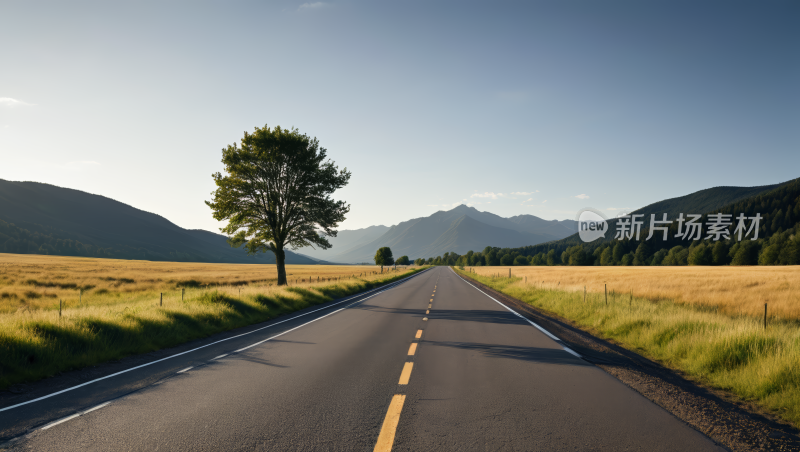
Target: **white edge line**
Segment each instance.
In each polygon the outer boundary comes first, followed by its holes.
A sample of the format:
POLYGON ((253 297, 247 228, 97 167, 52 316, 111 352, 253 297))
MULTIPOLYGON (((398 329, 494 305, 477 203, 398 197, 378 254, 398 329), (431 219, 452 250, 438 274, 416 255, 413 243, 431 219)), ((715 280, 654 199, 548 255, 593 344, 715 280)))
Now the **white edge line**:
MULTIPOLYGON (((459 275, 451 268, 452 272, 463 281, 485 295, 489 298, 497 303, 512 313, 521 318, 538 329, 539 330, 555 341, 562 343, 562 341, 542 327, 523 316, 497 300, 486 293, 469 282, 459 275)), ((579 358, 583 358, 580 355, 567 347, 562 345, 565 351, 570 353, 579 358)))
POLYGON ((182 373, 186 372, 191 369, 195 367, 193 366, 189 367, 188 367, 177 372, 175 372, 179 374, 182 373))
POLYGON ((83 412, 82 415, 97 410, 106 406, 110 404, 112 402, 110 401, 109 401, 89 409, 83 412))
MULTIPOLYGON (((385 286, 378 287, 362 293, 351 296, 341 301, 324 306, 318 309, 289 318, 251 331, 227 338, 154 361, 137 366, 99 378, 68 388, 28 401, 0 409, 0 412, 9 410, 32 403, 36 402, 98 382, 107 379, 183 355, 223 342, 251 334, 277 325, 283 323, 338 305, 375 291, 381 289, 380 293, 401 283, 428 271, 427 269, 403 279, 390 283, 385 286)), ((314 321, 312 321, 299 326, 298 328, 314 321)))
POLYGON ((229 355, 227 354, 222 354, 224 355, 220 355, 212 359, 213 360, 217 360, 225 357, 229 355))
POLYGON ((61 419, 46 425, 39 430, 46 430, 50 428, 80 416, 81 414, 82 413, 77 413, 70 416, 61 419))
POLYGON ((48 424, 40 428, 40 430, 46 430, 50 428, 73 419, 104 407, 110 404, 112 402, 110 401, 104 403, 84 411, 66 417, 48 424))

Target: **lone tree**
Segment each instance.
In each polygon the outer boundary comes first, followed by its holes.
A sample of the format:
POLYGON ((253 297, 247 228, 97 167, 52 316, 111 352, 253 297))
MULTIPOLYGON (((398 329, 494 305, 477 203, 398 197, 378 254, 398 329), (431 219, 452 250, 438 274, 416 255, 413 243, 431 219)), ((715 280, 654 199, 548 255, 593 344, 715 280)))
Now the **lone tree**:
POLYGON ((395 262, 396 265, 409 265, 410 263, 409 257, 404 255, 404 256, 399 257, 395 262))
POLYGON ((387 266, 393 265, 394 261, 390 247, 382 247, 377 250, 375 257, 375 264, 381 266, 381 273, 385 264, 387 266))
POLYGON ((231 236, 228 241, 234 248, 244 245, 249 255, 272 250, 276 258, 279 285, 287 284, 284 246, 295 248, 316 245, 323 249, 332 247, 325 236, 336 236, 336 229, 351 207, 344 202, 331 199, 330 194, 347 184, 351 175, 346 168, 341 170, 331 161, 326 159, 326 149, 320 147, 317 138, 311 138, 295 129, 282 129, 279 125, 272 129, 265 125, 251 133, 245 132, 240 146, 235 143, 221 150, 226 176, 219 173, 212 174, 218 189, 212 192, 213 200, 205 202, 213 211, 214 219, 229 222, 221 231, 231 236))

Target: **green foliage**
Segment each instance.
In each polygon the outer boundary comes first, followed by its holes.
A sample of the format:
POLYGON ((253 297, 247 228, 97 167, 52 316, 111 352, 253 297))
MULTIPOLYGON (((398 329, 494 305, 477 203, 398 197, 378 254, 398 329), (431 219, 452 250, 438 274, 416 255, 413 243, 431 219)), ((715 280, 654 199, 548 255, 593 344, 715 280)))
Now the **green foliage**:
POLYGON ((688 265, 688 258, 689 250, 680 245, 676 246, 669 250, 663 261, 662 265, 673 266, 688 265))
POLYGON ((603 249, 603 250, 600 257, 600 265, 607 266, 614 265, 613 254, 612 248, 611 247, 607 247, 603 249))
POLYGON ((635 252, 634 258, 633 265, 640 266, 648 265, 652 261, 650 253, 650 247, 647 241, 642 241, 638 246, 635 252))
POLYGON ((705 245, 706 244, 701 243, 701 244, 690 249, 688 260, 688 265, 711 265, 713 262, 712 248, 705 245))
POLYGON ((625 254, 625 248, 624 246, 621 242, 617 242, 617 243, 613 245, 613 263, 618 264, 622 262, 622 259, 625 254))
POLYGON ((275 254, 278 268, 278 285, 286 285, 285 258, 284 247, 296 248, 314 245, 326 250, 331 247, 327 239, 316 231, 321 230, 326 236, 335 236, 338 223, 344 220, 350 206, 343 201, 334 201, 330 196, 334 191, 347 185, 351 174, 345 169, 339 170, 331 160, 326 161, 327 153, 326 148, 320 148, 317 138, 311 138, 295 129, 270 128, 265 125, 251 133, 245 132, 240 147, 236 142, 222 150, 222 160, 227 174, 216 173, 212 176, 218 188, 212 193, 213 199, 205 203, 213 210, 213 217, 219 221, 228 221, 228 225, 220 230, 231 236, 230 242, 235 248, 243 245, 250 255, 269 250, 275 254))
POLYGON ((381 266, 381 271, 384 266, 389 266, 394 264, 394 260, 393 258, 391 249, 388 247, 382 247, 377 250, 374 258, 375 264, 381 266))
POLYGON ((518 255, 514 260, 513 265, 518 266, 525 266, 529 265, 529 263, 528 259, 524 256, 518 255))
POLYGON ((727 242, 722 241, 718 241, 713 247, 712 252, 712 261, 713 265, 728 265, 729 261, 728 255, 729 251, 727 242))
POLYGON ((403 256, 399 257, 395 262, 396 265, 410 265, 410 261, 408 257, 409 256, 403 256))
POLYGON ((634 255, 631 251, 631 253, 625 254, 622 258, 621 265, 625 266, 629 266, 633 265, 634 259, 634 255))
POLYGON ((732 258, 731 265, 757 265, 758 261, 758 255, 759 247, 755 242, 747 240, 733 245, 729 253, 732 258))

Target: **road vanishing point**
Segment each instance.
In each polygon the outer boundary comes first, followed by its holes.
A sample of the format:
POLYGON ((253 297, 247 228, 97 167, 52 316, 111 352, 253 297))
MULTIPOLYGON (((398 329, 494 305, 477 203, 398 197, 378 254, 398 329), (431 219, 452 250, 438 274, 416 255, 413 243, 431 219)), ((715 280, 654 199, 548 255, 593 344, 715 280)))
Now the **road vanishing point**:
POLYGON ((553 337, 446 268, 438 266, 383 288, 243 329, 241 334, 215 341, 212 337, 201 347, 84 384, 44 398, 0 408, 0 436, 13 438, 0 449, 47 451, 571 451, 692 451, 723 450, 714 442, 597 367, 585 361, 553 337))

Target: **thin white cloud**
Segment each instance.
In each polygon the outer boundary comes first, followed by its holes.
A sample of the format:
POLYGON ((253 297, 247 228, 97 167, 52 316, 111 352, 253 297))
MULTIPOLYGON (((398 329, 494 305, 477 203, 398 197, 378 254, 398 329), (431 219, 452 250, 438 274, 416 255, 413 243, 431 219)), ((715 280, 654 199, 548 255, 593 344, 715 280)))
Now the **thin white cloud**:
POLYGON ((472 198, 486 198, 497 199, 501 197, 505 197, 506 195, 502 193, 486 192, 482 193, 475 193, 470 196, 472 198))
POLYGON ((32 104, 15 99, 8 97, 0 97, 0 106, 12 107, 19 106, 31 106, 35 104, 32 104))
POLYGON ((305 3, 299 6, 298 11, 308 10, 319 9, 328 5, 327 3, 323 2, 314 2, 312 3, 305 3))
POLYGON ((582 199, 589 199, 589 196, 585 194, 578 194, 580 195, 576 195, 575 198, 582 199))
POLYGON ((511 195, 517 195, 524 196, 528 196, 539 192, 537 189, 536 191, 530 192, 512 192, 511 195))
POLYGON ((547 202, 547 200, 545 200, 542 202, 543 204, 547 202))

